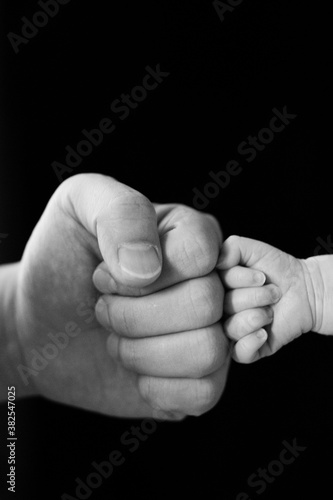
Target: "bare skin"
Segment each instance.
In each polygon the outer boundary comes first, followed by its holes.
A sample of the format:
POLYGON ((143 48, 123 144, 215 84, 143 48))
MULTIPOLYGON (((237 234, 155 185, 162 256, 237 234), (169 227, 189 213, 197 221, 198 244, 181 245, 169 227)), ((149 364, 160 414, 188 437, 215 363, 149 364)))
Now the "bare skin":
POLYGON ((230 357, 227 340, 221 328, 223 287, 215 269, 222 241, 219 225, 213 218, 181 205, 153 205, 143 195, 111 178, 95 174, 82 174, 65 181, 54 194, 28 242, 21 262, 0 270, 5 278, 0 304, 4 319, 1 338, 3 356, 7 359, 2 365, 3 399, 8 385, 17 385, 18 397, 38 394, 62 403, 118 417, 148 417, 180 419, 187 415, 200 415, 214 406, 222 394, 226 381, 230 357), (112 283, 112 291, 99 300, 98 284, 105 283, 105 274, 107 286, 112 283), (55 337, 60 343, 56 350, 55 337))
POLYGON ((283 346, 305 333, 311 331, 324 334, 333 334, 333 317, 332 313, 333 293, 333 256, 320 256, 307 259, 298 259, 263 242, 237 236, 232 236, 224 242, 218 266, 222 280, 227 290, 225 298, 225 314, 228 316, 224 323, 224 330, 228 337, 235 342, 233 356, 238 362, 248 363, 273 354, 283 346))

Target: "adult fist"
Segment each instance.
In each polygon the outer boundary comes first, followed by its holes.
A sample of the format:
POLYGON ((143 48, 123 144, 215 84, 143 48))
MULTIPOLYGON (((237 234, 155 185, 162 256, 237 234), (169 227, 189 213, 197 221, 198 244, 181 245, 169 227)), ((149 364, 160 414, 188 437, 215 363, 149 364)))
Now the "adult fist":
POLYGON ((101 324, 111 332, 107 345, 110 356, 118 361, 122 367, 138 374, 138 385, 141 393, 155 411, 171 411, 177 414, 199 415, 208 410, 218 401, 224 387, 228 363, 227 359, 228 345, 219 322, 222 315, 223 291, 220 280, 214 269, 218 258, 221 241, 221 232, 215 219, 186 207, 177 205, 156 206, 160 239, 164 263, 162 273, 158 280, 143 289, 125 287, 116 282, 104 261, 94 273, 94 284, 104 294, 96 305, 96 315, 101 324))
POLYGON ((130 417, 164 416, 164 412, 199 414, 208 409, 218 400, 225 382, 227 367, 227 348, 220 326, 216 324, 222 315, 222 286, 217 276, 212 273, 217 261, 221 240, 218 226, 212 218, 182 207, 166 206, 154 207, 143 195, 111 178, 95 174, 85 174, 70 178, 61 185, 50 200, 27 245, 17 271, 16 310, 15 323, 23 358, 18 369, 25 386, 34 387, 35 392, 57 401, 115 416, 130 417), (110 321, 102 326, 93 313, 99 295, 92 281, 93 272, 101 262, 105 263, 113 287, 117 287, 117 295, 113 310, 108 310, 110 321), (127 311, 119 294, 127 290, 137 295, 160 290, 159 302, 152 302, 153 295, 133 298, 139 302, 127 311), (202 347, 202 359, 197 355, 196 365, 189 360, 186 372, 179 366, 185 359, 178 353, 193 350, 193 354, 198 355, 197 345, 202 347), (125 339, 119 350, 104 327, 113 328, 125 339), (168 304, 173 304, 170 330, 164 327, 168 304), (174 344, 161 333, 184 332, 174 344), (139 342, 141 337, 149 337, 131 354, 130 338, 139 342), (160 359, 164 348, 169 360, 174 357, 174 370, 166 365, 166 359, 160 359), (151 344, 152 339, 160 342, 164 337, 166 344, 151 344), (183 303, 183 308, 176 308, 177 302, 183 303), (186 282, 195 277, 198 283, 186 282), (156 312, 146 315, 147 310, 156 312))

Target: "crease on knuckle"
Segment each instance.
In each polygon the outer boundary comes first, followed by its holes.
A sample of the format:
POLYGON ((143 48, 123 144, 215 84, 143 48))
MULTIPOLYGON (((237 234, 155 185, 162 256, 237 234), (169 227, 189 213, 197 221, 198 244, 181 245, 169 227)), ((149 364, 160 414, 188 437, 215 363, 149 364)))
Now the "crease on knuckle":
POLYGON ((138 359, 137 354, 136 343, 134 340, 128 339, 120 338, 119 347, 119 356, 122 362, 126 368, 131 369, 138 367, 138 359))
POLYGON ((100 213, 100 218, 110 220, 110 212, 112 220, 118 220, 116 219, 121 218, 126 214, 131 220, 140 220, 147 217, 148 219, 153 218, 157 220, 157 217, 153 206, 148 198, 140 193, 131 188, 127 187, 124 191, 121 191, 110 199, 108 204, 100 213), (122 209, 115 212, 109 209, 114 206, 115 203, 122 209))
MULTIPOLYGON (((196 276, 202 276, 206 275, 212 271, 216 264, 217 256, 212 248, 211 238, 208 238, 204 231, 200 231, 200 234, 192 233, 190 237, 185 238, 183 244, 183 249, 186 265, 196 276)), ((191 224, 189 220, 188 225, 191 224)))
POLYGON ((202 327, 206 327, 215 323, 221 319, 223 311, 223 293, 221 284, 218 277, 212 274, 208 277, 202 279, 200 283, 200 292, 193 299, 193 304, 199 321, 201 319, 202 327))
POLYGON ((134 313, 133 309, 135 303, 135 299, 131 298, 126 298, 130 301, 128 306, 122 300, 118 312, 117 325, 120 332, 131 337, 133 329, 136 329, 135 311, 134 313))
POLYGON ((211 293, 209 286, 205 281, 207 281, 203 279, 199 281, 197 280, 189 282, 189 288, 188 299, 190 307, 189 312, 189 320, 192 327, 199 328, 209 326, 210 319, 213 312, 211 303, 210 299, 211 293))
POLYGON ((157 405, 156 402, 156 392, 155 387, 153 381, 153 377, 149 376, 145 376, 140 379, 139 384, 139 388, 142 398, 153 408, 157 410, 160 409, 157 405))
POLYGON ((203 329, 198 333, 196 341, 196 348, 192 350, 197 354, 193 354, 193 357, 198 377, 203 377, 211 373, 216 370, 219 364, 220 358, 220 353, 221 347, 212 329, 208 327, 203 329))

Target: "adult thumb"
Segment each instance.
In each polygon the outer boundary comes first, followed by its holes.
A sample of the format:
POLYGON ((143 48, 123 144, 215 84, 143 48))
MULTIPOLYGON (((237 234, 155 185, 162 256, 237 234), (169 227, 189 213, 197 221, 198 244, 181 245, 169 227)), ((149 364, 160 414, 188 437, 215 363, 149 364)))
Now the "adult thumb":
POLYGON ((137 191, 109 177, 98 174, 82 174, 72 177, 64 188, 76 219, 91 234, 96 238, 101 256, 105 262, 112 277, 119 284, 134 287, 143 287, 153 282, 159 277, 162 267, 162 256, 157 226, 157 217, 154 207, 148 199, 137 191))

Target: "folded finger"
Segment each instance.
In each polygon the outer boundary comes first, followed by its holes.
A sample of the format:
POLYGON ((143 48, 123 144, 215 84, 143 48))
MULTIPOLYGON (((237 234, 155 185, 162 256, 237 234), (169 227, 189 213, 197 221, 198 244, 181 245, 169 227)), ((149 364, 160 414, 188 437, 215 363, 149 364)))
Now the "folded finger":
POLYGON ((141 297, 126 297, 115 295, 103 295, 96 304, 95 311, 97 319, 105 328, 127 337, 145 337, 198 329, 213 325, 221 319, 223 306, 223 288, 217 273, 212 273, 208 276, 183 282, 161 291, 141 297))
POLYGON ((143 375, 139 377, 138 382, 139 390, 142 396, 153 409, 157 412, 163 411, 198 416, 210 410, 217 403, 221 396, 225 386, 229 364, 229 361, 218 370, 211 375, 199 379, 181 378, 160 378, 143 375))
POLYGON ((213 216, 201 213, 183 205, 154 205, 156 209, 161 250, 163 257, 163 266, 161 274, 157 280, 150 285, 141 288, 125 286, 115 280, 105 262, 101 262, 93 274, 93 283, 101 293, 115 293, 126 296, 138 296, 147 295, 166 288, 186 280, 207 275, 215 268, 218 258, 222 241, 222 234, 218 222, 213 216))
POLYGON ((265 343, 267 339, 267 332, 263 329, 243 337, 234 346, 234 350, 232 356, 234 360, 240 363, 248 364, 256 361, 261 358, 260 349, 265 343))
POLYGON ((281 296, 280 288, 272 284, 271 284, 260 287, 233 289, 225 294, 224 309, 225 313, 230 314, 238 313, 244 310, 258 307, 262 307, 275 304, 280 300, 281 296))
POLYGON ((265 283, 266 277, 263 272, 252 269, 245 267, 240 266, 236 266, 224 271, 220 271, 220 275, 223 283, 226 287, 234 289, 234 288, 238 288, 253 287, 261 286, 265 283))
POLYGON ((207 328, 179 333, 136 339, 121 337, 114 333, 109 336, 107 343, 107 348, 110 355, 117 358, 125 368, 138 373, 157 377, 200 378, 216 371, 225 363, 229 348, 228 341, 222 330, 222 324, 218 323, 207 328))
POLYGON ((242 311, 233 315, 224 322, 223 327, 225 334, 231 339, 237 341, 249 334, 256 331, 269 324, 273 321, 273 312, 272 307, 267 307, 250 309, 242 311))

